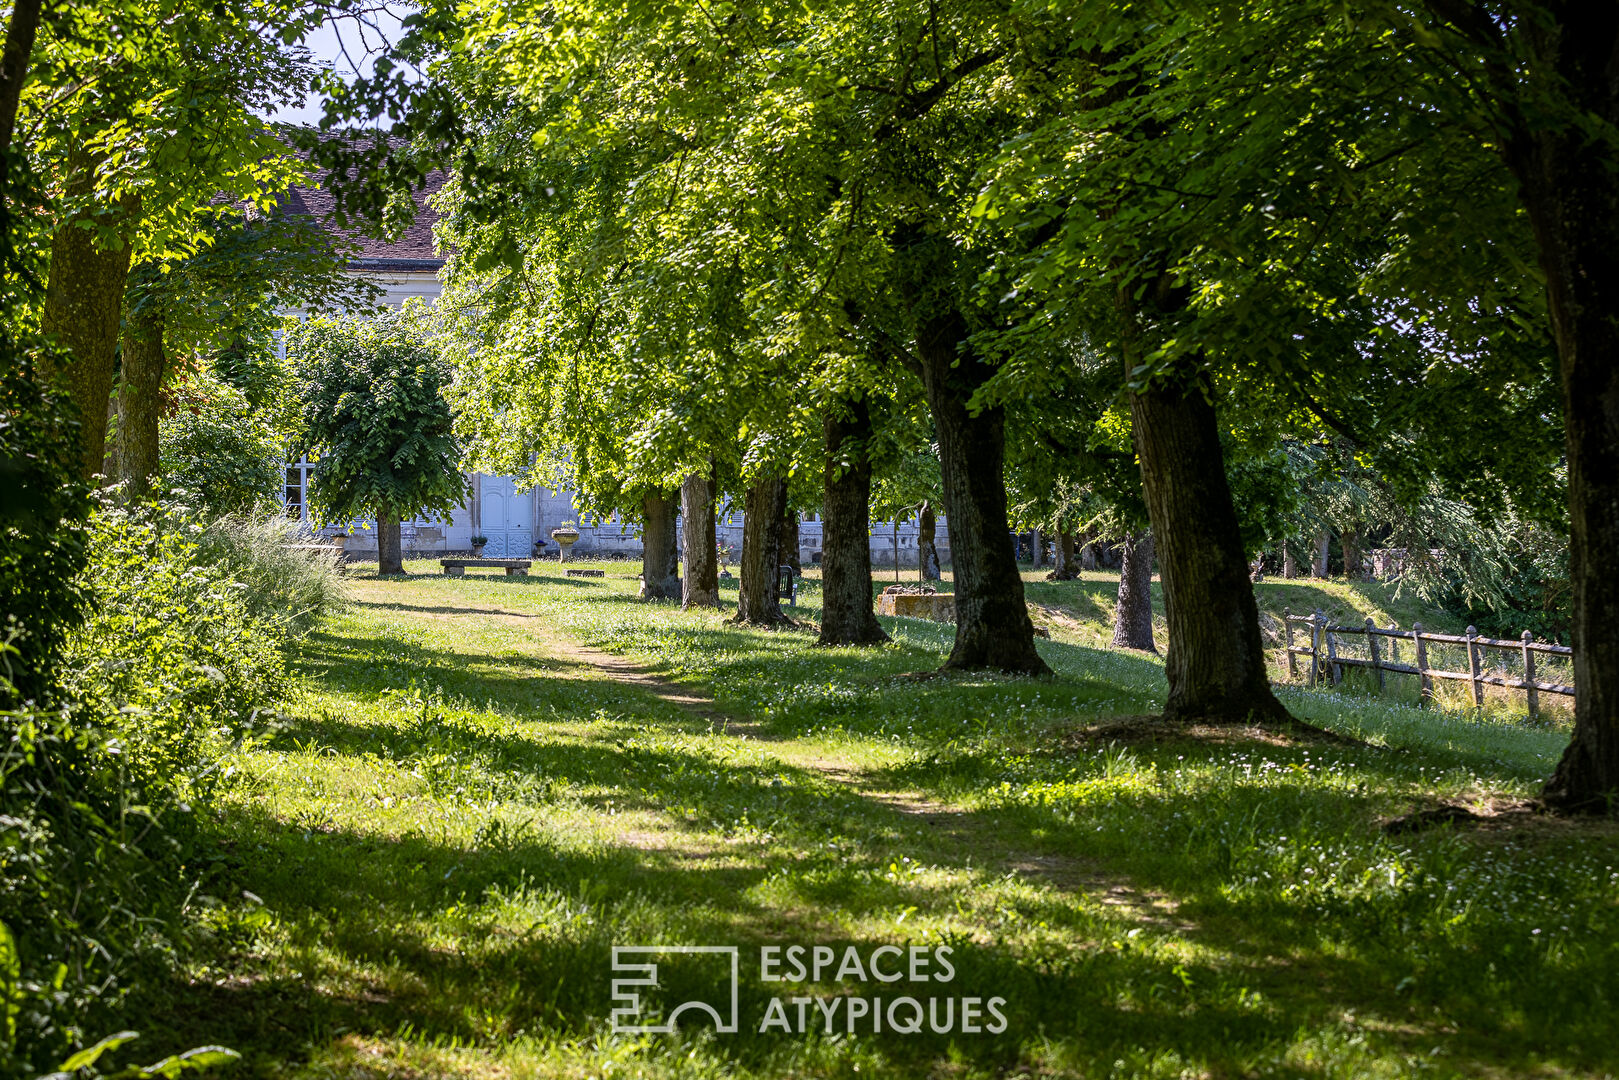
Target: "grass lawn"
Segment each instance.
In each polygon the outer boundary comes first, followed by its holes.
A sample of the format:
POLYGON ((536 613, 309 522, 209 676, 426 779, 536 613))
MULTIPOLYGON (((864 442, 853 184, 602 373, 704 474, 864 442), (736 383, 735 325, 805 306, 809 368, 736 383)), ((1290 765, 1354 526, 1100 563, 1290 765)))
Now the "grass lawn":
MULTIPOLYGON (((1619 828, 1512 812, 1556 761, 1566 734, 1513 722, 1503 709, 1475 718, 1338 692, 1282 691, 1296 713, 1360 742, 1290 741, 1247 731, 1156 739, 1094 726, 1159 708, 1164 680, 1156 658, 1102 648, 1116 577, 1031 585, 1055 679, 906 676, 935 668, 950 644, 950 627, 885 619, 895 643, 877 650, 813 649, 808 631, 741 631, 716 614, 636 601, 633 564, 604 562, 605 579, 483 576, 353 580, 354 604, 300 647, 298 696, 274 740, 240 754, 194 903, 204 958, 147 1009, 145 1050, 217 1041, 244 1053, 237 1074, 285 1077, 994 1076, 1170 1077, 1591 1076, 1619 1073, 1619 828), (612 947, 650 944, 739 946, 738 1033, 717 1035, 705 1019, 670 1034, 612 1034, 612 947), (1382 821, 1445 800, 1503 812, 1484 826, 1386 836, 1382 821), (761 948, 825 945, 847 978, 827 966, 816 983, 763 981, 761 948), (613 679, 581 645, 627 658, 705 705, 670 701, 677 691, 613 679), (875 969, 916 954, 952 980, 880 982, 875 969), (895 1033, 891 1005, 905 995, 937 1010, 918 1033, 895 1033), (778 998, 785 1027, 759 1032, 778 998), (931 1030, 949 1000, 949 1031, 931 1030)), ((660 956, 661 988, 644 996, 648 1014, 691 999, 730 1004, 723 953, 660 956)), ((1261 588, 1265 608, 1325 606, 1409 620, 1373 587, 1283 583, 1261 588)), ((796 612, 817 617, 817 584, 809 580, 796 612)))

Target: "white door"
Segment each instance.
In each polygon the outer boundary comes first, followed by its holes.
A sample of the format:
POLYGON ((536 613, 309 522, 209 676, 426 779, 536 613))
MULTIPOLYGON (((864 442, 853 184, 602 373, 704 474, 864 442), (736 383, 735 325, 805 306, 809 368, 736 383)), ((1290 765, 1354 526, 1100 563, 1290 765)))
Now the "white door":
POLYGON ((484 476, 480 478, 481 516, 480 532, 490 541, 484 555, 493 558, 527 558, 532 552, 532 500, 530 492, 517 492, 510 478, 484 476))

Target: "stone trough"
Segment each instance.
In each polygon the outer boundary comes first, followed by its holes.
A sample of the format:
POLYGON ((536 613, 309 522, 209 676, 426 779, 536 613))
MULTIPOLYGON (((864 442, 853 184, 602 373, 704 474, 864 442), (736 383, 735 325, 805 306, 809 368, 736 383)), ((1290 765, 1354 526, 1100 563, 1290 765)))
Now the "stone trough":
POLYGON ((955 605, 953 595, 938 593, 929 587, 894 585, 885 589, 878 599, 877 610, 878 615, 918 618, 951 623, 955 622, 955 605))

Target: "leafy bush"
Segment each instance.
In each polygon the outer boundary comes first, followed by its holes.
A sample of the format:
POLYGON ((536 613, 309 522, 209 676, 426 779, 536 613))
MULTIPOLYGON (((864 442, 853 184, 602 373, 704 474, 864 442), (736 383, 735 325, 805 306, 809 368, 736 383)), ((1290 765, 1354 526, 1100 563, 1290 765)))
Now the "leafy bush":
POLYGON ((193 808, 209 803, 222 781, 216 764, 229 749, 261 731, 285 685, 284 645, 339 595, 331 558, 287 551, 285 524, 263 521, 210 523, 176 503, 120 508, 103 499, 88 521, 89 563, 76 586, 84 601, 84 621, 65 635, 54 709, 0 714, 6 736, 0 750, 0 919, 17 941, 14 963, 0 962, 0 989, 11 1005, 15 1039, 0 1041, 0 1076, 47 1070, 112 1025, 114 1011, 133 985, 168 970, 184 943, 181 915, 197 838, 193 808))
POLYGON ((160 453, 165 484, 171 491, 187 493, 213 515, 266 513, 278 506, 284 465, 283 448, 265 415, 252 407, 241 390, 208 373, 193 373, 173 388, 169 409, 160 424, 160 453))
POLYGON ((67 630, 76 622, 80 608, 79 572, 84 563, 86 538, 80 522, 87 509, 87 489, 77 476, 78 448, 76 423, 69 398, 52 387, 40 373, 40 359, 0 332, 0 641, 10 640, 16 648, 0 656, 0 708, 16 707, 29 700, 44 701, 50 694, 50 676, 67 630))

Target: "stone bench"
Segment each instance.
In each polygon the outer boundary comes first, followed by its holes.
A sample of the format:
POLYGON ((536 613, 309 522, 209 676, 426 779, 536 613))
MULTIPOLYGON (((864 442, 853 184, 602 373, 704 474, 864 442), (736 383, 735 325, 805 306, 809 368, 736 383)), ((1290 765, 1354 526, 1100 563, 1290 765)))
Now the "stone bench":
POLYGON ((532 564, 532 559, 493 559, 467 558, 465 559, 439 559, 445 576, 464 576, 465 568, 503 568, 508 576, 526 575, 532 564))

